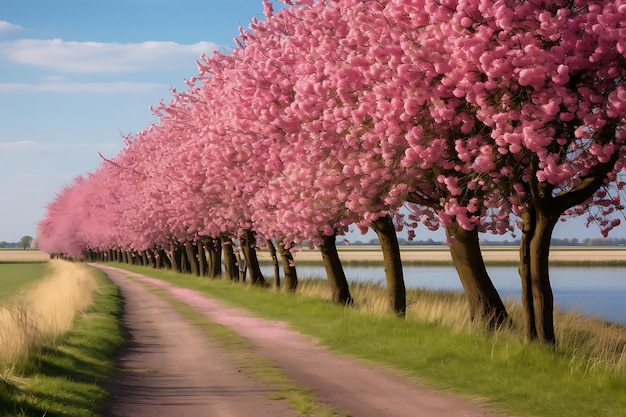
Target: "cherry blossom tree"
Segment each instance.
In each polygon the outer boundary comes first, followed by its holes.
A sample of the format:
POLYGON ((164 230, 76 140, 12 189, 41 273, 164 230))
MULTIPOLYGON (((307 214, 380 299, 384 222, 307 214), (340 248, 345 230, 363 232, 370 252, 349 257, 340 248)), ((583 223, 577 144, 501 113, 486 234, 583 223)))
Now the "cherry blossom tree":
POLYGON ((66 186, 60 190, 52 201, 48 204, 45 216, 38 224, 38 245, 41 250, 51 253, 54 256, 59 255, 76 258, 82 258, 84 254, 85 246, 84 242, 79 239, 76 224, 77 214, 75 209, 82 206, 82 196, 80 192, 80 184, 85 180, 81 177, 77 177, 71 186, 66 186))
MULTIPOLYGON (((267 146, 275 146, 269 169, 275 173, 258 196, 255 218, 260 227, 273 228, 268 234, 283 236, 288 241, 308 240, 319 244, 324 258, 333 252, 335 235, 343 233, 351 223, 357 223, 363 229, 371 226, 384 235, 383 244, 393 246, 395 266, 387 268, 388 285, 392 310, 403 315, 405 307, 404 285, 395 230, 390 219, 402 203, 401 193, 406 193, 407 185, 392 181, 398 172, 398 160, 404 149, 381 139, 381 131, 375 133, 367 121, 367 105, 377 97, 370 95, 359 102, 359 91, 370 89, 382 80, 385 74, 360 72, 369 44, 345 43, 360 13, 351 13, 351 6, 364 10, 372 7, 353 2, 348 5, 318 3, 310 7, 283 10, 267 19, 267 25, 255 27, 254 38, 271 52, 270 57, 262 56, 249 80, 266 69, 261 63, 271 62, 269 74, 262 81, 283 94, 270 102, 270 108, 256 117, 271 128, 266 135, 274 140, 267 146), (269 32, 269 49, 260 29, 269 32)), ((341 268, 326 262, 328 276, 342 275, 341 268)), ((390 250, 385 250, 387 260, 390 250)))
MULTIPOLYGON (((463 102, 480 123, 473 126, 473 130, 482 133, 479 141, 461 143, 458 151, 467 154, 474 173, 490 177, 495 186, 493 195, 502 195, 510 202, 513 212, 522 218, 521 274, 525 315, 526 338, 554 344, 553 300, 548 271, 549 248, 553 227, 563 214, 573 214, 572 208, 594 204, 622 208, 617 193, 609 198, 605 190, 610 184, 624 187, 616 174, 624 168, 626 90, 624 86, 625 66, 626 7, 618 1, 546 1, 537 2, 467 1, 429 3, 426 9, 432 17, 433 38, 438 39, 449 64, 440 81, 442 86, 454 86, 453 95, 463 102)), ((617 223, 602 220, 600 224, 609 229, 617 223)))
POLYGON ((345 233, 352 224, 377 231, 383 250, 391 308, 402 316, 406 307, 396 228, 403 225, 397 210, 410 201, 409 226, 445 227, 452 256, 469 301, 471 315, 495 327, 505 319, 507 313, 487 273, 478 244, 478 232, 510 232, 513 216, 518 216, 522 232, 520 276, 522 280, 526 338, 554 344, 553 301, 548 271, 550 237, 557 220, 587 212, 605 233, 620 223, 610 215, 623 208, 619 196, 624 184, 618 173, 624 169, 626 94, 624 80, 626 7, 618 0, 542 0, 531 2, 492 0, 350 0, 315 2, 309 0, 292 2, 275 14, 269 1, 264 1, 266 21, 255 21, 237 37, 238 47, 228 54, 216 53, 198 60, 198 75, 187 82, 188 88, 154 110, 159 121, 126 140, 126 147, 97 171, 65 188, 51 204, 41 227, 41 247, 78 257, 86 250, 114 249, 136 253, 165 249, 179 268, 185 261, 191 273, 204 274, 206 252, 213 265, 220 265, 215 248, 221 246, 232 260, 232 238, 240 243, 254 283, 265 284, 256 257, 257 242, 276 240, 287 261, 291 244, 307 240, 320 247, 336 301, 349 304, 351 298, 335 245, 335 236, 345 233))
MULTIPOLYGON (((455 139, 469 136, 467 129, 472 120, 443 108, 430 90, 446 65, 446 57, 419 46, 428 33, 416 29, 428 23, 428 14, 412 6, 406 6, 411 12, 404 13, 405 3, 348 1, 328 4, 317 3, 311 10, 318 14, 315 29, 304 28, 312 33, 324 33, 325 25, 330 27, 336 36, 325 36, 335 42, 318 42, 308 71, 300 77, 296 87, 296 105, 312 114, 301 123, 300 130, 308 141, 321 137, 314 152, 324 151, 333 156, 332 161, 340 161, 341 175, 328 175, 328 180, 334 189, 342 190, 345 195, 342 199, 352 215, 348 218, 363 228, 372 226, 380 238, 387 261, 386 270, 397 272, 389 274, 387 285, 395 312, 404 303, 399 254, 395 232, 388 213, 394 215, 405 199, 409 199, 439 213, 448 229, 461 223, 472 232, 456 226, 455 235, 464 234, 473 238, 456 239, 452 248, 454 254, 478 244, 478 230, 487 229, 483 215, 489 204, 482 204, 486 186, 472 180, 463 161, 456 163, 455 139), (465 196, 475 207, 469 217, 458 200, 459 195, 465 196), (399 282, 392 281, 394 276, 400 276, 399 282)), ((467 267, 458 271, 471 301, 473 315, 498 323, 506 316, 506 311, 486 272, 482 258, 467 255, 456 264, 467 267)), ((325 167, 324 172, 333 173, 336 169, 325 167)))

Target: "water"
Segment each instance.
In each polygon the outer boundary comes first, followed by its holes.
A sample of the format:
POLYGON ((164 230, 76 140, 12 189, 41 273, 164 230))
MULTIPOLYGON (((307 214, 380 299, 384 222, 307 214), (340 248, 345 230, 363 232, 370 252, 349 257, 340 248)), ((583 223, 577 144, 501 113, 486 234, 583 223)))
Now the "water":
MULTIPOLYGON (((556 308, 576 311, 626 325, 626 267, 551 267, 550 274, 556 308)), ((407 288, 419 288, 461 290, 463 289, 453 266, 410 266, 404 268, 405 284, 407 288)), ((489 273, 502 298, 512 298, 517 300, 521 299, 521 284, 516 267, 488 267, 489 273)), ((384 270, 382 266, 354 266, 348 265, 344 267, 347 279, 352 282, 374 282, 384 286, 385 282, 384 270)), ((326 277, 324 269, 322 265, 297 267, 299 279, 326 277)), ((271 267, 263 267, 263 273, 270 277, 273 273, 271 267)))

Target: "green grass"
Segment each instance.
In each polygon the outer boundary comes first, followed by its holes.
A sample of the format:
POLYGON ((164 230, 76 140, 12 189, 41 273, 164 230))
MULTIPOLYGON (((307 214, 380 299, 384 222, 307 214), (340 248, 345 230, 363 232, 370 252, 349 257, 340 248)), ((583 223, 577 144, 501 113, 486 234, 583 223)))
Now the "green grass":
POLYGON ((0 305, 2 300, 15 294, 21 289, 34 282, 44 277, 49 270, 49 265, 46 263, 0 263, 0 305))
MULTIPOLYGON (((251 310, 260 316, 289 322, 294 328, 314 336, 330 347, 340 352, 390 365, 438 389, 484 398, 496 409, 520 416, 565 417, 593 416, 598 417, 626 417, 626 373, 623 367, 607 366, 602 361, 591 362, 588 355, 579 353, 586 348, 573 345, 552 348, 536 344, 524 345, 518 332, 501 332, 486 334, 478 330, 463 329, 419 319, 399 320, 384 314, 340 308, 317 297, 296 296, 243 286, 141 267, 125 265, 115 265, 171 282, 182 287, 192 288, 251 310)), ((611 327, 611 331, 623 336, 624 329, 611 327)), ((622 349, 622 360, 626 351, 620 341, 616 349, 622 349)), ((582 337, 573 337, 569 343, 576 343, 582 337)), ((570 324, 568 328, 576 328, 576 323, 570 324)), ((569 337, 560 332, 562 338, 569 337)))
POLYGON ((107 395, 98 383, 110 376, 114 368, 113 356, 124 343, 125 335, 120 327, 119 320, 122 308, 117 288, 98 271, 99 293, 95 302, 87 312, 77 317, 71 330, 63 337, 31 354, 28 360, 8 378, 0 381, 0 416, 5 417, 23 416, 36 417, 78 417, 99 416, 104 401, 107 395))

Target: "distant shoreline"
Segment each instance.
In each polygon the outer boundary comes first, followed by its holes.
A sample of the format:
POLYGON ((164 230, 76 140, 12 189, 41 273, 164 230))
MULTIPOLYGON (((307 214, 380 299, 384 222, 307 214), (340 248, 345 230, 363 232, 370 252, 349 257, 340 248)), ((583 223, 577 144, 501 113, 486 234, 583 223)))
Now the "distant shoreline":
MULTIPOLYGON (((565 247, 560 246, 551 248, 550 257, 550 262, 555 265, 570 266, 584 266, 588 265, 605 266, 626 266, 626 247, 585 247, 584 249, 579 246, 565 247)), ((449 249, 445 246, 405 246, 400 249, 403 263, 414 265, 451 265, 452 261, 449 249)), ((382 250, 375 246, 367 246, 348 245, 337 247, 342 262, 349 264, 379 264, 383 262, 382 250)), ((497 265, 519 265, 519 248, 511 246, 482 247, 482 253, 486 264, 497 265)), ((49 254, 37 250, 5 249, 0 251, 0 262, 40 262, 49 260, 49 254)), ((321 263, 322 259, 319 250, 299 249, 294 252, 294 258, 296 265, 301 264, 321 263)), ((258 250, 258 257, 261 262, 266 263, 271 261, 269 253, 265 250, 258 250)))
MULTIPOLYGON (((550 262, 559 265, 589 265, 587 264, 626 266, 626 247, 587 247, 583 249, 579 247, 552 247, 550 254, 550 262)), ((403 263, 416 265, 423 264, 442 264, 446 265, 453 264, 448 247, 444 246, 405 246, 400 249, 403 263)), ((374 246, 357 246, 350 245, 337 247, 342 262, 349 263, 383 263, 382 250, 374 246)), ((519 265, 519 247, 492 246, 494 247, 482 247, 483 258, 486 264, 519 265)), ((294 251, 294 259, 296 264, 301 263, 318 263, 322 261, 320 252, 316 250, 303 249, 294 251)), ((263 261, 270 261, 270 255, 265 251, 259 251, 259 259, 263 261)))

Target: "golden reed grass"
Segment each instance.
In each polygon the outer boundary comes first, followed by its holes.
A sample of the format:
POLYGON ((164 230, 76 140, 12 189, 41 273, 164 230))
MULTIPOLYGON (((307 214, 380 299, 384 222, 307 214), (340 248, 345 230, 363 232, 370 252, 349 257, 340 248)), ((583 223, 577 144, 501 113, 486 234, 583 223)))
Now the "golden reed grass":
POLYGON ((9 371, 33 349, 51 342, 69 330, 77 313, 82 312, 92 303, 98 288, 97 281, 86 265, 59 260, 50 260, 51 272, 43 280, 29 287, 23 292, 11 298, 0 310, 0 362, 2 366, 0 373, 9 371))
MULTIPOLYGON (((585 372, 600 368, 626 373, 626 331, 623 326, 586 316, 576 312, 555 311, 555 329, 558 343, 557 348, 571 357, 571 368, 582 368, 585 372)), ((482 328, 471 321, 467 301, 461 292, 414 289, 409 289, 407 293, 407 310, 406 319, 438 324, 446 326, 456 332, 483 332, 482 328)), ((382 284, 372 283, 350 283, 350 293, 355 300, 355 308, 367 314, 389 314, 386 288, 382 284)), ((498 330, 494 337, 501 340, 521 340, 522 307, 519 302, 507 299, 505 303, 511 319, 511 325, 498 330)), ((298 294, 331 300, 328 282, 322 279, 300 280, 298 287, 298 294)))

